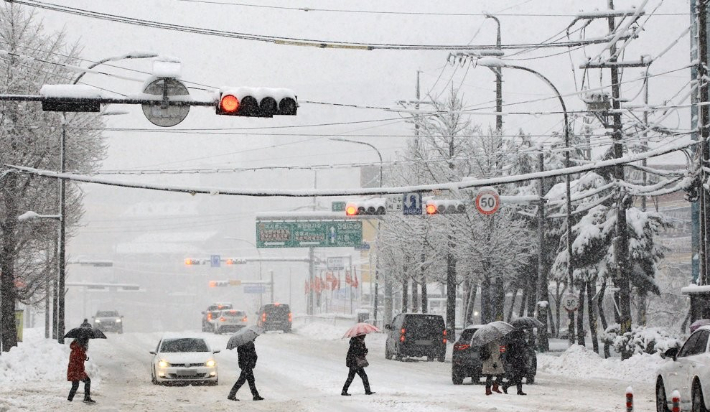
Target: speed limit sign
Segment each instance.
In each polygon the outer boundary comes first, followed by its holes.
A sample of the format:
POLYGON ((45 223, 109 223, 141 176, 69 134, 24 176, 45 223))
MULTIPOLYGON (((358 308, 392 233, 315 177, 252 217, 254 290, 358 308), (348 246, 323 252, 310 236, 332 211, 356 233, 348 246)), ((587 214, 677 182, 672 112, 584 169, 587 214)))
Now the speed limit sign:
POLYGON ((475 199, 475 204, 478 211, 482 214, 486 215, 490 215, 496 213, 500 206, 500 198, 498 193, 495 189, 491 188, 482 188, 478 193, 475 199))
POLYGON ((577 296, 571 294, 564 297, 563 296, 562 303, 564 309, 570 312, 575 311, 578 309, 579 305, 579 300, 577 296))

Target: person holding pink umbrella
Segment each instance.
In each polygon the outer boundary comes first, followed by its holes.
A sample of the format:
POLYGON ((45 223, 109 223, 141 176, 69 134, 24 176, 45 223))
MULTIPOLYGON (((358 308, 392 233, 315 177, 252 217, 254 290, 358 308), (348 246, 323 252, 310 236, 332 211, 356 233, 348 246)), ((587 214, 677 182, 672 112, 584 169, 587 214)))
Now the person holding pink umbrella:
POLYGON ((350 346, 346 356, 346 365, 349 369, 349 373, 341 393, 342 396, 351 396, 348 392, 349 387, 353 380, 356 374, 359 375, 363 383, 366 395, 371 395, 375 393, 371 391, 367 374, 364 369, 369 363, 366 358, 368 351, 365 344, 365 337, 367 333, 375 332, 379 330, 370 324, 362 323, 358 323, 345 333, 344 337, 350 337, 350 346))

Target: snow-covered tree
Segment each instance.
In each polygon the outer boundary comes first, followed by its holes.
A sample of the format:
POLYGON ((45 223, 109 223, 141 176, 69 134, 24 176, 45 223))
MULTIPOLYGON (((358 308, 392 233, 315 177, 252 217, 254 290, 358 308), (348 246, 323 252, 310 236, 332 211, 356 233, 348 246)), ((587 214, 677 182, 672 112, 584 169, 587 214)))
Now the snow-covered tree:
MULTIPOLYGON (((46 240, 56 237, 56 226, 48 222, 18 222, 17 216, 29 210, 48 215, 57 214, 57 181, 2 170, 0 181, 0 294, 1 298, 0 327, 2 334, 2 350, 7 351, 16 345, 14 310, 17 301, 32 304, 40 300, 45 292, 44 279, 50 274, 46 261, 53 255, 49 250, 54 245, 46 240)), ((75 74, 61 64, 77 64, 78 47, 66 47, 63 33, 48 34, 41 24, 19 7, 10 5, 0 8, 0 41, 9 53, 0 60, 0 89, 3 94, 37 94, 42 85, 69 83, 75 74)), ((59 170, 59 143, 62 130, 62 114, 42 111, 37 102, 0 102, 0 163, 55 170, 59 170)), ((95 171, 106 150, 99 137, 102 124, 99 116, 79 113, 66 115, 66 167, 68 171, 86 173, 95 171)), ((67 210, 64 217, 69 229, 81 215, 81 192, 67 184, 67 210)))

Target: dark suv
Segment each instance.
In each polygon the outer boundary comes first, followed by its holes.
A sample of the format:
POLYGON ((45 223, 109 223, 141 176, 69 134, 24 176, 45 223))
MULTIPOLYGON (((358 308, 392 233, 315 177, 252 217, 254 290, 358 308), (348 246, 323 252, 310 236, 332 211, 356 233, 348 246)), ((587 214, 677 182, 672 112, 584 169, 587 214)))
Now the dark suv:
POLYGON ((233 309, 233 305, 230 303, 214 303, 209 305, 206 311, 202 311, 202 332, 214 332, 213 320, 219 317, 219 312, 222 310, 233 309))
POLYGON ((102 331, 109 331, 116 332, 120 334, 123 333, 123 316, 119 315, 118 311, 104 311, 98 310, 95 316, 92 316, 93 322, 93 327, 102 331))
POLYGON ((265 331, 277 330, 281 330, 286 333, 291 332, 292 324, 292 314, 288 304, 272 303, 274 304, 269 304, 263 305, 257 313, 257 325, 265 331))
MULTIPOLYGON (((453 347, 452 358, 452 382, 456 385, 462 384, 464 379, 468 377, 472 378, 473 383, 478 383, 482 374, 482 364, 479 351, 480 347, 470 345, 473 334, 483 325, 470 325, 462 331, 453 347)), ((530 384, 534 382, 537 366, 536 354, 533 345, 527 345, 526 368, 525 378, 527 383, 530 384)), ((509 367, 504 357, 503 362, 506 371, 509 367)))
POLYGON ((384 326, 387 331, 385 354, 386 360, 395 357, 399 361, 406 357, 419 357, 426 356, 429 362, 436 358, 440 362, 444 362, 445 358, 447 340, 444 319, 441 315, 403 313, 396 316, 390 324, 384 326))

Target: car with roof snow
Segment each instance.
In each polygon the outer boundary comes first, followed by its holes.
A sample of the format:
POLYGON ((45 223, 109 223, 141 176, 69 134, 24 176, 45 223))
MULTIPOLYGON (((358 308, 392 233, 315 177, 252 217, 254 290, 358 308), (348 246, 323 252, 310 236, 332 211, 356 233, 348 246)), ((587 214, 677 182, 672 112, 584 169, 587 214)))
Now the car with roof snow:
POLYGON ((102 331, 116 332, 120 334, 123 333, 123 316, 121 316, 117 310, 98 310, 94 316, 92 316, 93 322, 93 327, 102 331))
POLYGON ((426 356, 428 361, 432 361, 435 357, 440 362, 444 362, 445 358, 447 338, 444 319, 441 315, 412 313, 400 313, 393 319, 391 324, 385 325, 387 335, 385 351, 386 360, 394 358, 401 360, 406 357, 419 357, 426 356))
POLYGON ((655 386, 656 410, 660 412, 670 412, 673 392, 677 390, 680 394, 681 410, 706 411, 710 410, 710 326, 702 326, 692 333, 680 348, 670 348, 664 352, 663 357, 673 360, 663 365, 658 369, 655 386))
POLYGON ((219 311, 216 316, 210 321, 215 334, 220 334, 230 332, 235 332, 247 326, 248 324, 248 318, 246 312, 242 310, 230 309, 219 311))
POLYGON ((214 328, 213 319, 218 318, 220 310, 233 309, 233 304, 226 302, 217 302, 208 306, 206 310, 201 312, 202 314, 202 322, 201 320, 202 328, 201 327, 202 332, 213 332, 214 328))
POLYGON ((218 372, 216 360, 214 355, 221 351, 213 350, 205 339, 198 336, 167 334, 161 338, 155 350, 150 352, 153 356, 151 364, 151 380, 153 384, 189 383, 218 384, 218 372))

